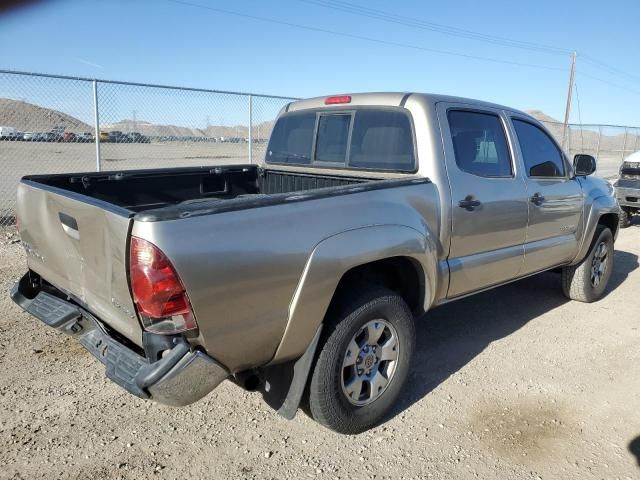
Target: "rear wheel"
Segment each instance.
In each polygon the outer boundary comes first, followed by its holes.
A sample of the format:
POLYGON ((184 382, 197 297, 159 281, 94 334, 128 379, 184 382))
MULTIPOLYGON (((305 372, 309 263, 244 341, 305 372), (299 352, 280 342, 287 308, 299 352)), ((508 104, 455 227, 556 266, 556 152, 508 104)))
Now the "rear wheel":
POLYGON ((600 299, 603 295, 613 271, 614 242, 611 229, 600 225, 597 230, 589 252, 583 261, 576 265, 563 268, 562 273, 562 282, 564 294, 570 299, 589 303, 600 299))
POLYGON ((403 299, 397 293, 378 287, 371 287, 371 289, 362 291, 350 301, 344 302, 342 308, 337 308, 328 320, 322 345, 313 369, 306 400, 306 410, 311 417, 323 425, 339 433, 354 434, 365 431, 381 422, 395 403, 408 376, 415 343, 415 334, 412 314, 403 299))

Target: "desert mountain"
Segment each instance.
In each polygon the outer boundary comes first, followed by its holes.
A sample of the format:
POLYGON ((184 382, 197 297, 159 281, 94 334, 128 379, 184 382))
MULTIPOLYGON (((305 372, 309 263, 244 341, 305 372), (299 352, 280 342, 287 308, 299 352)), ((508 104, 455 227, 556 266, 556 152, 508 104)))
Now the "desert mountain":
POLYGON ((91 131, 92 127, 85 123, 69 115, 56 110, 51 109, 38 106, 27 102, 5 98, 0 98, 0 125, 13 127, 20 131, 35 131, 42 132, 49 131, 56 127, 63 127, 69 131, 78 132, 91 131))

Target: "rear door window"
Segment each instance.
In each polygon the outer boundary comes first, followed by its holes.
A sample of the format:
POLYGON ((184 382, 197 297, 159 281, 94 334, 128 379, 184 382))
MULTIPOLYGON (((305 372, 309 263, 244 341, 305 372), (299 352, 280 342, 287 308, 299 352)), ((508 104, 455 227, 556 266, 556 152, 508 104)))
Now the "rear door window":
POLYGON ((302 165, 317 164, 323 167, 328 165, 343 168, 408 172, 414 172, 416 168, 413 131, 409 115, 406 112, 391 108, 382 110, 367 108, 361 108, 348 111, 332 112, 325 110, 306 112, 295 112, 283 115, 276 123, 269 143, 266 159, 268 163, 290 163, 302 165))
POLYGON ((460 110, 451 110, 448 114, 448 118, 454 150, 456 164, 461 170, 474 175, 485 177, 512 177, 512 162, 503 127, 499 117, 494 114, 481 112, 460 110))

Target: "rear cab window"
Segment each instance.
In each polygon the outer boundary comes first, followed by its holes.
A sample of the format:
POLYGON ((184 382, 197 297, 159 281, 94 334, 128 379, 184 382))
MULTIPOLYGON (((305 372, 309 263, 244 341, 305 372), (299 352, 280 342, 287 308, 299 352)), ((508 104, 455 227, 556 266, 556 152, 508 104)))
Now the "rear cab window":
POLYGON ((412 173, 416 172, 416 161, 412 123, 408 113, 402 108, 358 108, 346 111, 333 111, 326 109, 311 111, 292 112, 281 116, 274 127, 266 154, 266 163, 316 166, 327 168, 341 168, 403 172, 412 173))

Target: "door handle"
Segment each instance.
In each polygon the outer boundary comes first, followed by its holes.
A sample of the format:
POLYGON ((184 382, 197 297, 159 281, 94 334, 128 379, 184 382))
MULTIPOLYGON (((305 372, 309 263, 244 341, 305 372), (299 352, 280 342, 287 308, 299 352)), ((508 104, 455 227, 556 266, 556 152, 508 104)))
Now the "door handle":
POLYGON ((468 211, 474 211, 475 208, 480 206, 481 204, 482 203, 478 200, 474 200, 472 195, 468 195, 465 199, 458 202, 458 206, 468 211))
POLYGON ((545 200, 544 195, 543 197, 540 193, 536 193, 530 198, 530 202, 535 204, 536 206, 540 206, 545 200))

